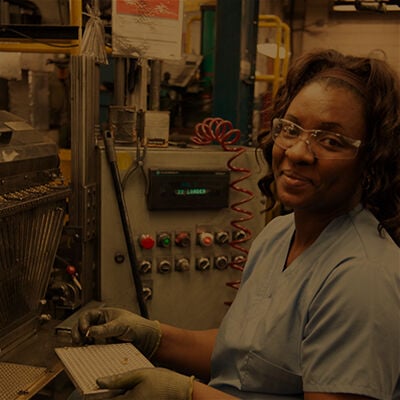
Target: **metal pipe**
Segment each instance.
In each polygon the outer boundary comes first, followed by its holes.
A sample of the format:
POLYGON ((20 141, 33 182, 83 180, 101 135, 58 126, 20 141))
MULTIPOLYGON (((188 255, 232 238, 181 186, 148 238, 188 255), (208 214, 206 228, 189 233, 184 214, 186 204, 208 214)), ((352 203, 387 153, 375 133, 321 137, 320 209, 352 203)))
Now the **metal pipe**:
POLYGON ((103 132, 103 136, 107 158, 110 166, 110 169, 117 198, 120 215, 124 233, 133 279, 136 291, 136 295, 141 315, 146 318, 148 318, 148 312, 143 295, 143 287, 140 278, 137 266, 137 260, 135 248, 128 215, 128 210, 125 202, 117 161, 112 134, 108 130, 103 132))
POLYGON ((162 60, 153 60, 151 63, 151 69, 150 92, 150 110, 160 110, 160 96, 161 80, 162 60))
POLYGON ((126 71, 126 59, 121 57, 115 57, 114 60, 115 65, 114 74, 114 104, 118 106, 122 106, 126 105, 125 102, 126 71))

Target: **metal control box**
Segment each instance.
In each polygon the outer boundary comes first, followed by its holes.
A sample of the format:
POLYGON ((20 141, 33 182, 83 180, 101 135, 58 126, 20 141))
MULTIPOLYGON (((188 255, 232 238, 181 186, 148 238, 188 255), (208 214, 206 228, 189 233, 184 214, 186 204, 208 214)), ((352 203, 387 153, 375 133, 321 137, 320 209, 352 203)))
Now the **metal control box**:
MULTIPOLYGON (((266 172, 266 164, 259 164, 263 156, 253 148, 246 148, 244 152, 234 159, 237 154, 223 150, 219 145, 190 148, 148 148, 138 163, 136 147, 117 147, 116 152, 121 178, 124 183, 124 196, 134 242, 137 265, 142 282, 150 318, 186 328, 205 329, 218 326, 237 292, 232 287, 241 279, 241 270, 232 267, 232 262, 243 265, 247 256, 246 252, 254 238, 265 225, 264 198, 258 189, 257 182, 266 172), (205 207, 201 201, 204 191, 211 188, 212 195, 207 201, 215 201, 215 207, 205 207), (167 191, 178 191, 174 201, 172 193, 162 193, 167 182, 171 183, 167 191), (214 181, 208 181, 206 177, 215 177, 216 171, 226 171, 214 181), (172 177, 162 176, 163 171, 180 171, 172 177), (217 186, 219 190, 217 198, 211 198, 217 194, 217 186), (149 192, 154 198, 149 201, 149 192), (186 189, 188 193, 179 192, 186 189)), ((100 300, 108 305, 119 306, 138 312, 135 288, 111 173, 104 149, 99 146, 100 186, 100 300)))

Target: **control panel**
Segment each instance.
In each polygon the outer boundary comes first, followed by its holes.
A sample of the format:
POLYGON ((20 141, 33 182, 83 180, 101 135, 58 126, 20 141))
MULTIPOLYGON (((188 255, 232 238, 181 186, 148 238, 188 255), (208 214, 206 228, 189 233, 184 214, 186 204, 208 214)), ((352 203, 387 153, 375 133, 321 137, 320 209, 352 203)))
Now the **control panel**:
MULTIPOLYGON (((219 146, 205 146, 191 149, 161 148, 147 148, 145 160, 136 166, 136 150, 123 147, 116 149, 118 164, 124 184, 124 197, 133 236, 138 269, 150 318, 186 328, 205 329, 218 326, 236 293, 232 286, 241 280, 240 267, 244 267, 247 257, 246 250, 265 224, 264 199, 257 186, 258 179, 266 172, 266 165, 259 165, 257 159, 262 159, 261 154, 256 157, 256 149, 250 147, 233 162, 245 171, 252 171, 247 178, 243 180, 243 173, 230 170, 228 164, 234 154, 222 150, 219 146), (242 213, 233 208, 237 203, 247 213, 242 213), (232 246, 235 242, 241 246, 232 246)), ((101 171, 100 194, 100 282, 101 300, 109 305, 120 306, 138 312, 135 289, 119 212, 110 171, 104 149, 99 148, 99 163, 101 171)))
POLYGON ((230 175, 228 170, 201 170, 195 171, 188 169, 183 170, 159 169, 149 169, 149 185, 147 199, 147 205, 150 210, 163 209, 174 209, 178 210, 191 209, 199 209, 222 208, 229 206, 229 193, 230 175))

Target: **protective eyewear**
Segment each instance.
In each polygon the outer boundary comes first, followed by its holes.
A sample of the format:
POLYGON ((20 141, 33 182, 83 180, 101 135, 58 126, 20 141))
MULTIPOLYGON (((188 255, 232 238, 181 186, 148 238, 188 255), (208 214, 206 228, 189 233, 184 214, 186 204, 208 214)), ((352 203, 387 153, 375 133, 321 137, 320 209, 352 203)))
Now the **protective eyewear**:
POLYGON ((272 128, 271 135, 276 145, 285 150, 288 149, 301 140, 307 144, 309 149, 317 159, 352 159, 356 157, 359 148, 362 142, 359 140, 347 137, 338 133, 323 130, 313 129, 304 129, 300 126, 288 120, 277 118, 272 120, 272 128))

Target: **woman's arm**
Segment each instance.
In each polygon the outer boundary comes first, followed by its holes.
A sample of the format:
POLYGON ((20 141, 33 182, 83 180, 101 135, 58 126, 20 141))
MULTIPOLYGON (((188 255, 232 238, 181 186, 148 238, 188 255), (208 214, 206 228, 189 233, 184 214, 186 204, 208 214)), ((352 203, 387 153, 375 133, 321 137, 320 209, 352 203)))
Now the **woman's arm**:
POLYGON ((210 374, 211 356, 217 333, 217 329, 197 331, 198 330, 189 330, 177 328, 166 324, 161 324, 161 332, 162 332, 160 344, 154 358, 161 364, 185 374, 194 375, 198 378, 208 382, 210 374))
POLYGON ((237 398, 215 389, 211 387, 196 381, 194 383, 193 389, 192 400, 211 400, 209 399, 218 400, 230 400, 237 399, 237 398))
POLYGON ((309 392, 305 392, 304 395, 304 400, 368 400, 373 399, 365 396, 349 394, 333 393, 325 393, 309 392))

